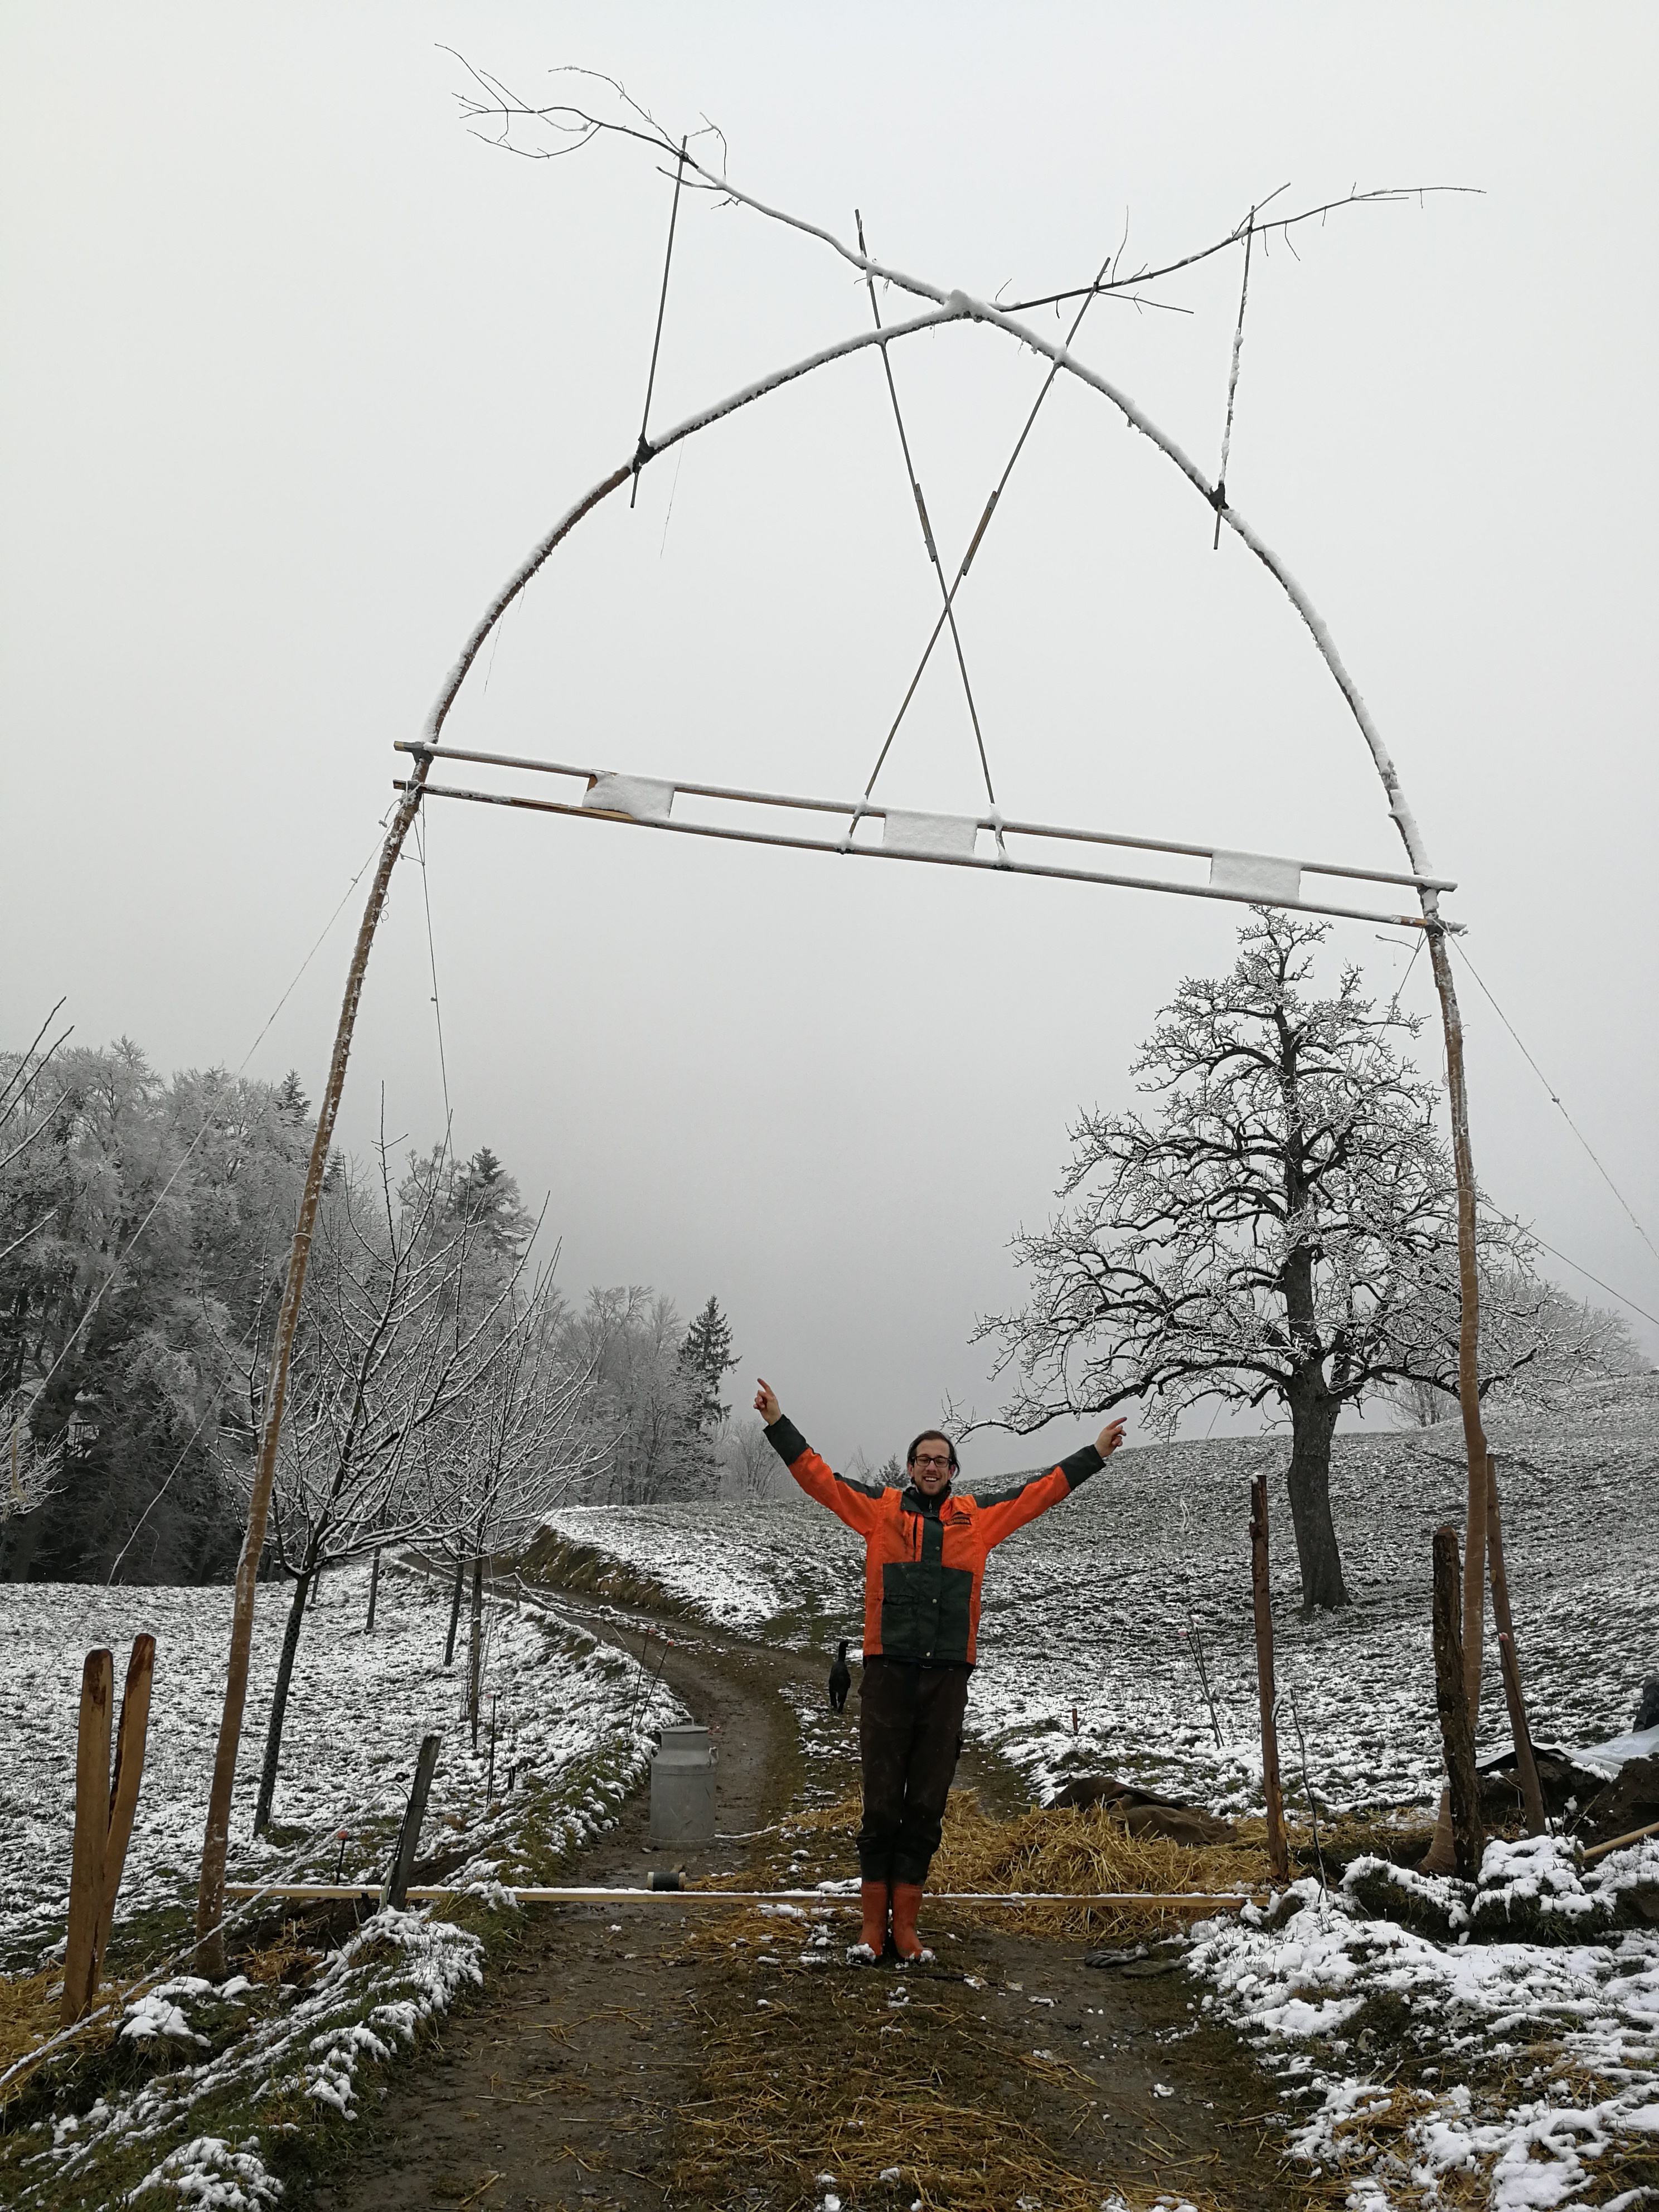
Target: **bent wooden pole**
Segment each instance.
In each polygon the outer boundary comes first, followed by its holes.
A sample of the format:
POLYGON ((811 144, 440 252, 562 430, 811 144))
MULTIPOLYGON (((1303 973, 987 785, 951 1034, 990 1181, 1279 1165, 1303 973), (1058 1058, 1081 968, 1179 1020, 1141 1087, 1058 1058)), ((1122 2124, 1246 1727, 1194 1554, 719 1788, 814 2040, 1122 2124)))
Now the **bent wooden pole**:
MULTIPOLYGON (((206 1818, 197 1910, 197 1972, 222 1979, 225 1967, 222 1928, 230 1809, 246 1692, 258 1571, 264 1542, 293 1343, 323 1181, 331 1145, 368 963, 394 868, 420 804, 430 763, 422 755, 392 817, 355 945, 300 1204, 270 1363, 259 1447, 249 1500, 247 1523, 237 1566, 224 1698, 206 1818)), ((629 477, 625 466, 605 479, 573 507, 538 549, 538 558, 496 598, 444 683, 422 734, 434 744, 483 638, 533 572, 583 516, 629 477)))
MULTIPOLYGON (((520 565, 487 607, 446 679, 423 732, 423 744, 434 745, 462 683, 496 623, 568 532, 649 458, 831 362, 946 324, 972 322, 999 329, 1099 392, 1186 477, 1194 489, 1269 571, 1304 622, 1366 741, 1416 874, 1431 873, 1394 764, 1324 623, 1291 573, 1176 443, 1116 386, 1060 346, 983 301, 930 285, 852 253, 817 227, 785 218, 831 244, 857 266, 935 303, 909 322, 849 337, 763 376, 650 441, 580 498, 520 565)), ((198 1904, 198 1971, 216 1976, 223 1972, 222 1918, 230 1807, 246 1696, 257 1573, 263 1548, 294 1334, 317 1209, 368 956, 394 866, 421 801, 431 763, 422 752, 391 822, 355 949, 296 1224, 271 1360, 261 1437, 236 1577, 225 1694, 206 1820, 198 1904)), ((1421 893, 1446 1029, 1458 1184, 1466 1434, 1480 1431, 1474 1381, 1478 1301, 1474 1264, 1474 1194, 1456 1002, 1437 912, 1437 892, 1421 893)), ((723 183, 721 188, 769 215, 779 216, 723 183)))
POLYGON ((106 1844, 108 1832, 112 1656, 106 1648, 86 1654, 80 1699, 74 1823, 66 1950, 60 2024, 70 2027, 89 2008, 96 1983, 96 1938, 101 1908, 106 1844))
POLYGON ((1257 1655, 1264 1789, 1269 1858, 1276 1881, 1288 1880, 1289 1866, 1276 1735, 1276 1697, 1269 1577, 1267 1483, 1263 1474, 1251 1483, 1252 1513, 1249 1527, 1252 1561, 1252 1589, 1257 1655))

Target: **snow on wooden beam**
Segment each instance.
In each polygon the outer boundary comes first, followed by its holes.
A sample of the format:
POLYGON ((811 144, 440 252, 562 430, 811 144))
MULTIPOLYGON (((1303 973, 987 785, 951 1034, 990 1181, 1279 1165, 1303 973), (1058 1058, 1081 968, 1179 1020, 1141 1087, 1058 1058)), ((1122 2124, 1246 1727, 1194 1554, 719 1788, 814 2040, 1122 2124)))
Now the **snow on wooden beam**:
POLYGON ((581 801, 585 809, 645 822, 668 820, 676 787, 671 781, 616 774, 601 774, 591 783, 581 801))
POLYGON ((883 845, 886 850, 908 857, 936 858, 973 857, 981 824, 977 818, 910 811, 889 808, 885 812, 883 845))
POLYGON ((1300 900, 1302 868, 1297 861, 1254 853, 1217 849, 1211 855, 1210 886, 1271 904, 1295 904, 1300 900))

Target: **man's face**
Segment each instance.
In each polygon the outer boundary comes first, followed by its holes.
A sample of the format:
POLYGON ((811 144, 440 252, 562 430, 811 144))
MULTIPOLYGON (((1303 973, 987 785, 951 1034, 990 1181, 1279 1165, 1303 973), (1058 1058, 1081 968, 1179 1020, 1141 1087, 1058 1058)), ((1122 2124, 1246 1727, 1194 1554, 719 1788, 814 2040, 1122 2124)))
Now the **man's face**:
POLYGON ((927 1438, 919 1445, 910 1468, 911 1478, 924 1496, 931 1498, 938 1495, 949 1486, 951 1474, 950 1447, 936 1438, 927 1438))

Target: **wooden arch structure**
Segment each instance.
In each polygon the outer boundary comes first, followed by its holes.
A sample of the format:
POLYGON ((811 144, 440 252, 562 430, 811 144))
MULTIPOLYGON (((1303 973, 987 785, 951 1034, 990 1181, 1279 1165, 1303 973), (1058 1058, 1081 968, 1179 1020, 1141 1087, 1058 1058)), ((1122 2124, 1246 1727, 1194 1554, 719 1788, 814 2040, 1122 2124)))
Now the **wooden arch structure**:
MULTIPOLYGON (((1468 1478, 1462 1616, 1465 1691, 1471 1717, 1479 1706, 1489 1457, 1479 1406, 1475 1194, 1460 1012, 1445 937, 1461 926, 1441 916, 1440 896, 1455 886, 1436 876, 1390 754, 1322 617, 1290 569, 1204 471, 1125 392, 1071 352, 994 303, 891 268, 823 228, 763 203, 708 172, 667 138, 630 131, 735 204, 815 238, 873 283, 882 282, 925 304, 909 318, 850 337, 765 374, 652 440, 641 433, 635 452, 578 498, 524 558, 487 605, 441 684, 418 739, 402 743, 413 768, 401 781, 354 946, 293 1240, 273 1352, 246 1528, 237 1567, 225 1695, 205 1827, 197 1912, 197 1970, 222 1975, 230 1805, 246 1688, 255 1593, 283 1415, 289 1360, 318 1209, 368 961, 394 867, 427 796, 508 803, 722 837, 743 832, 669 819, 675 793, 837 813, 886 817, 883 847, 836 842, 765 836, 758 841, 1012 872, 1038 873, 1390 921, 1421 928, 1426 936, 1443 1022, 1455 1181, 1461 1310, 1459 1380, 1468 1478), (1193 490, 1272 575, 1304 623, 1343 698, 1375 766, 1409 865, 1398 875, 1086 831, 981 817, 909 817, 909 845, 891 842, 892 813, 864 802, 811 800, 684 782, 670 785, 555 763, 510 760, 442 746, 445 723, 482 649, 516 599, 576 528, 659 455, 801 379, 873 346, 883 349, 921 333, 959 325, 1000 333, 1094 392, 1172 464, 1193 490), (1002 848, 1006 835, 1119 843, 1209 858, 1212 879, 1206 885, 1011 861, 1002 848), (434 763, 484 759, 526 770, 581 777, 584 792, 574 805, 432 786, 434 763), (1358 878, 1415 891, 1417 912, 1382 914, 1299 896, 1302 872, 1358 878), (999 854, 981 859, 963 839, 966 830, 991 831, 999 854)), ((988 506, 967 557, 970 560, 992 512, 988 506)))

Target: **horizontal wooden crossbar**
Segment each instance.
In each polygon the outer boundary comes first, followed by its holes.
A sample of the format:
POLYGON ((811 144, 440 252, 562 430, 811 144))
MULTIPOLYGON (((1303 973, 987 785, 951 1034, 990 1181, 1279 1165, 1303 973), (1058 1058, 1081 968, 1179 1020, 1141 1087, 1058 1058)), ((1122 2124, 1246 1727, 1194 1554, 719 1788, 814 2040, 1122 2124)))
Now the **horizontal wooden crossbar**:
MULTIPOLYGON (((857 1898, 850 1893, 796 1889, 752 1891, 583 1887, 514 1888, 504 1886, 518 1904, 570 1903, 641 1904, 683 1903, 719 1904, 759 1903, 856 1906, 857 1898)), ((1252 1900, 1244 1894, 1125 1893, 929 1893, 931 1903, 1010 1906, 1054 1904, 1096 1906, 1135 1905, 1161 1909, 1239 1909, 1252 1900)), ((318 1902, 379 1899, 382 1890, 379 1885, 228 1884, 228 1897, 318 1902)), ((450 1887, 411 1886, 407 1892, 409 1901, 439 1902, 483 1893, 450 1887)))
MULTIPOLYGON (((1309 875, 1438 892, 1455 890, 1451 881, 1322 862, 1233 852, 1217 847, 1007 818, 996 812, 975 817, 925 816, 866 800, 829 799, 673 780, 615 777, 611 770, 398 740, 396 749, 434 762, 457 761, 567 777, 580 781, 588 795, 602 781, 661 795, 660 803, 640 811, 580 800, 573 802, 426 782, 425 796, 592 820, 618 822, 682 835, 866 858, 913 861, 1261 905, 1411 928, 1425 926, 1422 915, 1357 908, 1325 900, 1288 896, 1273 887, 1309 875), (1210 860, 1213 879, 1199 884, 1014 858, 1001 842, 1007 836, 1112 847, 1210 860), (680 796, 839 817, 848 827, 838 836, 791 836, 775 830, 671 818, 672 800, 680 796), (864 817, 884 819, 890 838, 896 823, 934 833, 939 849, 857 842, 852 831, 864 817), (970 848, 979 831, 996 837, 998 851, 982 857, 970 848)), ((397 780, 395 789, 409 790, 409 780, 397 780)), ((1462 926, 1447 921, 1441 926, 1456 933, 1462 926)))

